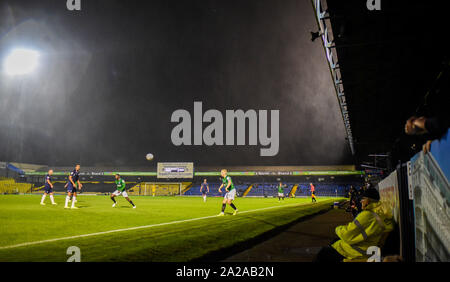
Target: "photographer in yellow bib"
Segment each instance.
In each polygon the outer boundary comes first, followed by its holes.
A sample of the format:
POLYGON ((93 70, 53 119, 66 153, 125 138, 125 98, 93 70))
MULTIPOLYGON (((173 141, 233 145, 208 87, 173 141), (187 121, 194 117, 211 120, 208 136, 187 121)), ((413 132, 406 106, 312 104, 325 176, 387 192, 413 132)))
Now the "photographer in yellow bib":
POLYGON ((339 239, 336 240, 329 246, 322 248, 318 254, 315 261, 320 262, 335 262, 357 260, 363 260, 368 258, 367 249, 372 246, 376 246, 381 247, 385 238, 394 228, 394 222, 392 216, 382 208, 378 191, 374 188, 370 188, 363 192, 361 203, 362 205, 362 210, 353 221, 346 225, 337 226, 335 232, 339 239))

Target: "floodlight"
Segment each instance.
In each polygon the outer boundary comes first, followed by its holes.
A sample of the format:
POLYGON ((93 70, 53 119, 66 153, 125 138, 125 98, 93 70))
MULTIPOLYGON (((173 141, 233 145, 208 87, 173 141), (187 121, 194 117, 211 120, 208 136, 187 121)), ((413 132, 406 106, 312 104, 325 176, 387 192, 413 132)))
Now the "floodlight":
POLYGON ((34 71, 37 67, 40 55, 37 51, 29 49, 25 49, 19 48, 21 49, 16 49, 12 50, 8 56, 4 60, 3 67, 6 74, 14 76, 15 75, 22 75, 30 73, 34 71))

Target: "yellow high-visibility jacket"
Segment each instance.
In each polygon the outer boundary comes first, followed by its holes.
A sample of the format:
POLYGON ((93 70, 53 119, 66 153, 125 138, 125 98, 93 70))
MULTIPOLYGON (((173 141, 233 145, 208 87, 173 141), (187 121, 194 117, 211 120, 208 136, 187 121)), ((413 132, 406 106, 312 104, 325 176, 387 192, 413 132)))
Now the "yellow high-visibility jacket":
POLYGON ((370 203, 350 224, 336 227, 335 231, 340 239, 333 244, 332 247, 343 256, 347 259, 363 258, 368 257, 366 253, 367 249, 371 246, 379 246, 381 240, 385 235, 393 230, 394 226, 392 215, 386 213, 382 208, 380 202, 370 203))

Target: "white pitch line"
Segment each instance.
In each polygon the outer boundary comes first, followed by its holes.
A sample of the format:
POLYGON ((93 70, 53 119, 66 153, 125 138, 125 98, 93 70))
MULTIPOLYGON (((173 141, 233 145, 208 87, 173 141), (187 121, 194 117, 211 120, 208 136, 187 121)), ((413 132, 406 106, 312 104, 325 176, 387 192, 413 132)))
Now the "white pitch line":
MULTIPOLYGON (((216 215, 210 216, 188 219, 168 222, 149 225, 140 226, 120 229, 106 231, 86 234, 57 238, 45 240, 29 242, 22 243, 14 245, 0 247, 0 250, 28 246, 33 245, 53 242, 57 241, 73 239, 87 237, 101 235, 119 232, 135 230, 155 227, 174 224, 187 222, 194 221, 211 218, 215 218, 218 216, 216 215)), ((299 204, 293 204, 281 206, 275 206, 245 211, 239 212, 239 214, 247 213, 265 210, 293 206, 299 206, 304 205, 310 203, 301 203, 299 204)))

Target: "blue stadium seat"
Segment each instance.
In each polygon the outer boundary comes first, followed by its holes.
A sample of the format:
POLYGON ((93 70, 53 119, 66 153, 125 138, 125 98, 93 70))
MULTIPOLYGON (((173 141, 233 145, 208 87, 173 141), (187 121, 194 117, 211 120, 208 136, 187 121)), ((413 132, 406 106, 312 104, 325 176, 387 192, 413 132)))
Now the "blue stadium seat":
MULTIPOLYGON (((239 195, 242 195, 249 186, 253 184, 253 187, 247 195, 249 197, 262 197, 266 196, 268 197, 277 196, 278 192, 278 182, 269 182, 267 183, 246 183, 235 185, 235 187, 239 195)), ((315 183, 315 188, 317 197, 324 196, 334 196, 343 197, 347 196, 347 192, 350 188, 350 184, 321 183, 315 183)), ((287 185, 283 189, 285 195, 288 195, 294 185, 299 184, 295 194, 296 196, 307 197, 311 195, 309 183, 283 183, 287 185)), ((224 192, 220 193, 219 194, 218 189, 222 183, 209 183, 210 191, 209 196, 223 196, 224 192)), ((200 196, 200 183, 194 183, 192 188, 183 195, 195 195, 200 196)))

